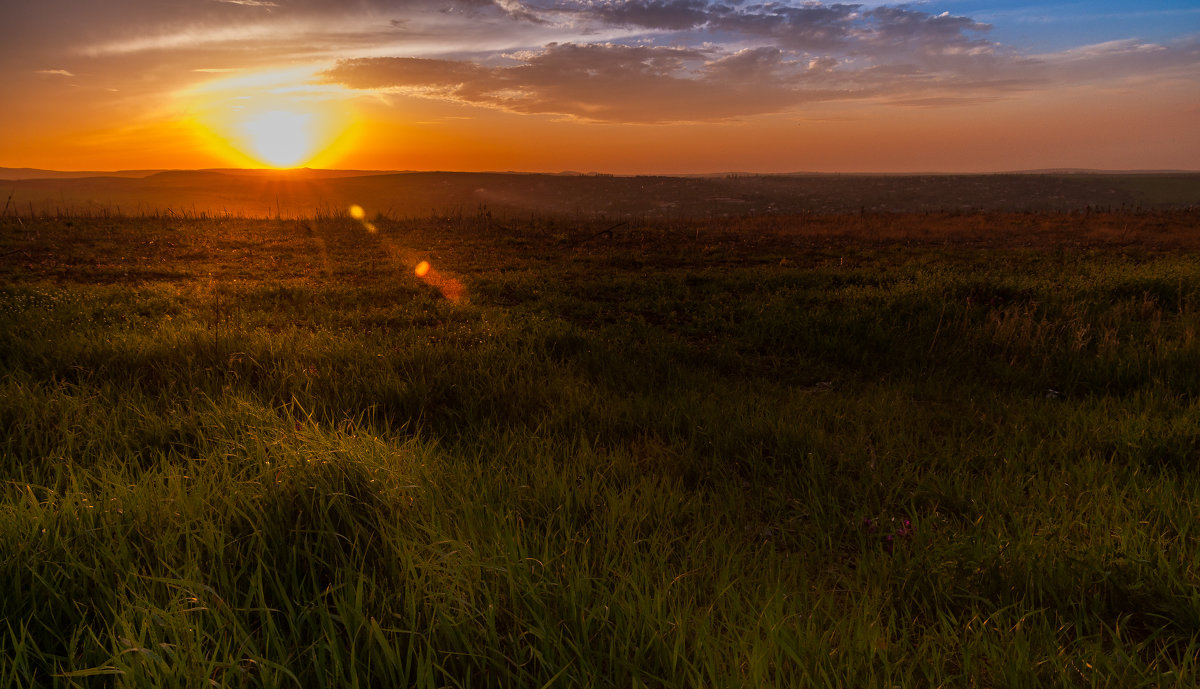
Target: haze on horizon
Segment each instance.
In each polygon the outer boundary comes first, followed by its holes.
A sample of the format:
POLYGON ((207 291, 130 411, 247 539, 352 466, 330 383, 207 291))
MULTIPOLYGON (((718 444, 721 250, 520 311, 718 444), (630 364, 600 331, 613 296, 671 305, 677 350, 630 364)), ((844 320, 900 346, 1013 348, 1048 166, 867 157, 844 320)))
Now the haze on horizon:
POLYGON ((189 0, 167 3, 156 0, 48 0, 0 5, 0 65, 6 80, 0 118, 0 166, 82 170, 287 166, 431 170, 597 171, 619 173, 792 172, 981 172, 1043 168, 1196 169, 1200 153, 1200 12, 1193 1, 1050 3, 948 0, 902 3, 757 2, 753 0, 357 0, 189 0))

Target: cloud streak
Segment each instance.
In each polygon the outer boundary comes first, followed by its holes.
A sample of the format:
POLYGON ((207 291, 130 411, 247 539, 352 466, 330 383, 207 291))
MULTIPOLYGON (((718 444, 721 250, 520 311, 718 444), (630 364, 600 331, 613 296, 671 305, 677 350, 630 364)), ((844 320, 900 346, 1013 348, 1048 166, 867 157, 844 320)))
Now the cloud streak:
POLYGON ((719 120, 782 111, 813 101, 875 97, 908 88, 925 97, 929 89, 976 83, 998 85, 996 62, 1004 57, 1003 49, 982 37, 990 27, 966 18, 893 7, 867 8, 861 4, 707 2, 703 0, 659 0, 536 2, 498 0, 490 5, 474 3, 458 11, 499 15, 516 24, 536 25, 570 38, 471 59, 419 59, 414 56, 366 56, 341 60, 324 76, 350 88, 396 92, 524 113, 555 114, 583 120, 642 123, 719 120), (625 33, 607 41, 587 40, 602 32, 625 33))
POLYGON ((278 3, 267 0, 213 0, 216 2, 253 7, 271 8, 275 8, 279 7, 278 3))
POLYGON ((1123 41, 1050 55, 1024 56, 987 38, 990 25, 946 12, 931 14, 906 6, 867 7, 861 4, 709 2, 701 0, 648 0, 540 3, 499 0, 495 8, 514 21, 573 28, 578 34, 575 40, 548 42, 538 47, 464 59, 418 59, 407 55, 342 59, 323 76, 350 88, 433 98, 521 113, 551 114, 588 121, 642 123, 715 121, 785 111, 819 101, 881 99, 892 103, 930 107, 988 102, 1015 92, 1095 79, 1117 79, 1134 74, 1184 72, 1198 66, 1196 42, 1162 45, 1123 41), (615 29, 633 32, 615 41, 586 41, 590 33, 615 29))
POLYGON ((802 63, 789 60, 777 48, 755 48, 721 56, 710 50, 613 44, 565 44, 512 55, 518 65, 490 67, 463 61, 408 58, 373 58, 345 60, 324 75, 330 80, 352 88, 373 89, 446 100, 528 114, 557 114, 590 121, 649 123, 719 120, 753 114, 781 111, 808 100, 850 97, 850 91, 829 81, 830 64, 820 61, 802 63))

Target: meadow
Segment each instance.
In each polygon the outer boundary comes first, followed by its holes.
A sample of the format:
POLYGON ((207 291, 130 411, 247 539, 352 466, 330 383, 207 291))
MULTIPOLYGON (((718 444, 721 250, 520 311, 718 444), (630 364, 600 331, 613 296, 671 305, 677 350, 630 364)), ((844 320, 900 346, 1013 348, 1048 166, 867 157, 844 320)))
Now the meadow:
POLYGON ((26 215, 0 219, 0 687, 1190 687, 1200 678, 1200 210, 1154 211, 846 213, 667 218, 471 213, 410 217, 284 219, 26 215))

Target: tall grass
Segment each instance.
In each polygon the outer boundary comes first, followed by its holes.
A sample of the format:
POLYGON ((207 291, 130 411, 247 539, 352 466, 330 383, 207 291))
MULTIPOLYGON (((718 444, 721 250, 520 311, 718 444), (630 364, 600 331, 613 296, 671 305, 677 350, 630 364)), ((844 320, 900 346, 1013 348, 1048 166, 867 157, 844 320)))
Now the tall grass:
MULTIPOLYGON (((989 224, 968 218, 970 231, 927 225, 928 216, 866 219, 888 229, 859 236, 809 227, 634 225, 609 240, 586 227, 436 227, 384 222, 375 236, 348 222, 41 221, 5 226, 0 301, 0 681, 4 686, 985 686, 1194 686, 1200 654, 1200 560, 1197 254, 1179 236, 1195 218, 1177 214, 1175 231, 1110 241, 1030 234, 1032 248, 988 239, 989 224), (454 304, 393 260, 400 246, 466 283, 470 300, 454 304)), ((991 218, 1000 228, 1029 217, 991 218)))

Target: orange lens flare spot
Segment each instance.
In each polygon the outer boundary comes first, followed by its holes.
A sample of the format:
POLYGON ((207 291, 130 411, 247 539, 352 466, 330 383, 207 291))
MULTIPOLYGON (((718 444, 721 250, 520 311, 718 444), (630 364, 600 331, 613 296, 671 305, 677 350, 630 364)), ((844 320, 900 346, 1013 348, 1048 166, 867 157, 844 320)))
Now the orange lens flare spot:
POLYGON ((365 211, 359 204, 354 204, 349 207, 349 213, 352 218, 357 220, 361 220, 365 218, 365 211))
POLYGON ((422 261, 417 264, 414 270, 415 275, 419 277, 425 277, 429 273, 430 269, 430 264, 426 261, 422 261))

